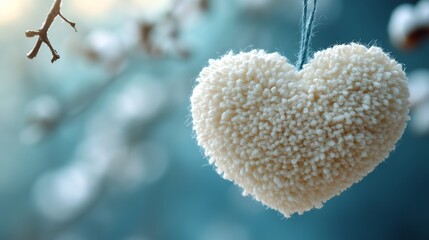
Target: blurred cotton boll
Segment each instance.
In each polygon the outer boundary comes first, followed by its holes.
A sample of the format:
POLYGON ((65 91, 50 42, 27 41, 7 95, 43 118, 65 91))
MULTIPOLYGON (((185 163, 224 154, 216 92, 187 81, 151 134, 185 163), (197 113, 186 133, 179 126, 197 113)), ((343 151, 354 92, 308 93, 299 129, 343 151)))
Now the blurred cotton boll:
MULTIPOLYGON (((119 138, 116 131, 109 131, 109 128, 104 128, 97 131, 90 131, 87 138, 81 144, 78 148, 70 164, 56 170, 50 171, 39 178, 33 188, 33 199, 36 206, 40 213, 49 219, 56 221, 64 221, 69 220, 78 215, 87 206, 102 193, 105 181, 115 162, 121 160, 125 155, 126 148, 122 145, 121 138, 119 138)), ((90 125, 90 130, 94 125, 90 125)))
POLYGON ((150 79, 149 77, 137 75, 124 88, 119 94, 114 106, 115 106, 113 116, 120 122, 137 122, 143 124, 146 122, 151 120, 164 110, 167 104, 168 99, 166 94, 165 86, 158 82, 150 79))
POLYGON ((205 4, 201 3, 207 0, 184 0, 180 1, 166 0, 156 1, 136 0, 129 3, 122 3, 117 11, 120 12, 125 9, 126 13, 125 21, 118 28, 107 31, 98 29, 91 32, 88 36, 84 44, 76 43, 78 49, 82 51, 86 57, 95 62, 100 62, 106 65, 108 69, 120 65, 140 47, 146 55, 150 57, 171 56, 183 58, 189 57, 190 53, 186 45, 182 43, 182 34, 195 26, 205 9, 205 4))
POLYGON ((57 99, 51 96, 47 95, 43 95, 38 97, 29 103, 27 107, 27 124, 24 128, 21 133, 21 142, 28 144, 32 144, 36 143, 42 139, 46 133, 55 128, 58 122, 62 116, 62 112, 61 105, 57 99))
POLYGON ((57 171, 50 172, 44 175, 36 182, 33 193, 34 201, 41 214, 50 219, 56 221, 63 221, 70 218, 90 200, 91 195, 94 190, 94 182, 90 175, 86 174, 85 169, 73 165, 57 171))
POLYGON ((418 70, 411 72, 408 76, 409 87, 410 93, 410 105, 413 107, 425 101, 429 101, 429 70, 418 70))
POLYGON ((420 134, 429 134, 429 70, 417 70, 410 73, 409 77, 410 103, 412 108, 411 117, 412 115, 411 125, 411 129, 420 134))
POLYGON ((410 4, 405 4, 397 7, 392 13, 388 27, 388 31, 391 42, 396 46, 400 48, 405 47, 408 43, 408 36, 414 27, 414 16, 413 14, 414 6, 410 4))
POLYGON ((95 179, 100 180, 104 177, 111 167, 112 162, 117 158, 121 158, 119 157, 122 156, 124 150, 124 146, 122 146, 121 140, 118 136, 116 131, 112 131, 105 127, 102 132, 96 130, 94 131, 87 131, 88 136, 82 143, 78 148, 77 152, 73 160, 80 165, 83 169, 95 179))
POLYGON ((418 44, 429 36, 429 0, 422 0, 414 6, 410 4, 404 4, 400 5, 392 12, 389 23, 388 27, 388 31, 390 39, 393 45, 399 48, 408 49, 416 47, 418 44))
POLYGON ((167 170, 169 160, 165 150, 162 146, 151 142, 146 142, 139 144, 137 139, 133 139, 129 134, 139 130, 144 132, 145 128, 139 128, 128 132, 130 125, 141 123, 149 123, 161 112, 167 98, 164 87, 158 83, 149 81, 146 77, 138 76, 125 85, 124 89, 115 96, 116 104, 108 105, 97 113, 88 123, 84 139, 80 144, 72 159, 71 164, 56 170, 48 172, 38 179, 33 189, 33 197, 35 205, 41 214, 54 221, 64 221, 72 219, 82 211, 95 199, 99 198, 110 183, 117 182, 127 189, 131 189, 143 183, 152 183, 160 179, 167 170))
POLYGON ((86 46, 84 47, 86 55, 89 59, 95 61, 100 62, 109 68, 119 67, 124 59, 126 49, 121 38, 117 35, 111 32, 103 30, 95 30, 89 34, 86 40, 86 46))
POLYGON ((425 102, 425 103, 415 109, 412 114, 411 128, 417 133, 423 135, 428 134, 429 132, 429 102, 425 102))
POLYGON ((164 146, 158 143, 150 141, 146 141, 131 148, 127 158, 123 158, 111 172, 111 178, 121 186, 120 189, 125 190, 134 190, 143 184, 152 184, 158 181, 163 177, 169 166, 169 159, 167 151, 164 146))

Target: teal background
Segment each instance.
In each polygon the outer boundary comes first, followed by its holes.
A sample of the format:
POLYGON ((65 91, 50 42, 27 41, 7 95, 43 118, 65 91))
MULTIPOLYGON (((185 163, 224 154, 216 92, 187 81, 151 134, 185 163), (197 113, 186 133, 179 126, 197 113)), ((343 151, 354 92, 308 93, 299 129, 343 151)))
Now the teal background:
MULTIPOLYGON (((305 239, 332 240, 337 239, 362 240, 429 239, 429 137, 415 134, 407 128, 395 151, 371 173, 360 182, 326 203, 322 209, 312 211, 286 219, 276 211, 268 209, 249 197, 242 197, 239 188, 219 177, 204 157, 201 150, 196 144, 190 123, 189 100, 196 77, 210 58, 218 58, 231 49, 235 52, 257 48, 280 52, 294 63, 298 49, 300 8, 292 8, 290 1, 284 0, 274 7, 256 10, 245 8, 239 1, 225 0, 213 0, 195 25, 181 35, 185 43, 189 43, 191 54, 187 60, 176 57, 154 58, 138 51, 130 53, 125 73, 106 88, 86 110, 72 118, 62 121, 37 144, 25 145, 20 136, 28 121, 27 107, 38 95, 47 94, 57 98, 62 108, 80 93, 97 87, 108 74, 100 64, 91 63, 74 50, 73 45, 82 40, 87 32, 95 28, 115 29, 125 22, 123 15, 113 13, 104 19, 90 20, 81 19, 76 13, 69 17, 80 24, 82 31, 76 34, 66 25, 57 20, 50 32, 51 41, 63 58, 51 65, 48 49, 43 46, 38 57, 31 62, 24 55, 32 46, 35 40, 25 38, 23 32, 28 28, 37 27, 50 5, 50 1, 45 1, 14 24, 0 25, 0 239, 34 239, 89 240, 93 239, 156 240, 218 240, 305 239), (78 158, 79 146, 92 136, 115 128, 126 129, 127 136, 133 136, 132 140, 125 143, 149 151, 149 165, 157 166, 159 156, 168 159, 160 177, 152 182, 139 181, 131 186, 127 171, 111 174, 91 189, 96 198, 67 220, 59 220, 45 215, 39 208, 35 199, 36 184, 47 174, 73 164, 78 158), (144 123, 130 121, 124 126, 115 125, 115 112, 111 109, 119 95, 128 87, 142 88, 154 82, 161 88, 161 93, 169 99, 164 107, 165 111, 144 123), (89 130, 94 121, 102 128, 93 133, 89 130)), ((319 0, 321 8, 316 17, 316 26, 312 49, 319 50, 341 43, 358 42, 368 45, 378 45, 404 65, 407 72, 429 67, 429 46, 427 42, 415 50, 406 52, 395 49, 388 40, 387 26, 391 12, 398 4, 418 2, 396 0, 374 1, 319 0)), ((107 144, 99 147, 107 156, 112 155, 108 135, 99 135, 107 144)), ((53 200, 52 206, 61 216, 63 207, 53 200)), ((68 2, 63 2, 63 13, 68 11, 68 2)), ((63 189, 72 192, 78 189, 63 189)))

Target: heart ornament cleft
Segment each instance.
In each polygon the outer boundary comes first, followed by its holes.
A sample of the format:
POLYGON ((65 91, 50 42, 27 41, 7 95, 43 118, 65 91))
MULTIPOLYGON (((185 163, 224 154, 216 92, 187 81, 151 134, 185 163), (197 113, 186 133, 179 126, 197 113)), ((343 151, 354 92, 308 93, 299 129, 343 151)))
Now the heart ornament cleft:
POLYGON ((386 159, 405 129, 409 111, 407 79, 401 65, 387 55, 378 47, 367 47, 353 43, 348 45, 340 45, 315 53, 314 58, 299 71, 278 53, 267 53, 262 50, 255 50, 234 55, 230 53, 217 60, 210 60, 209 65, 203 69, 199 76, 191 98, 191 109, 194 129, 198 143, 204 150, 211 164, 214 164, 219 174, 243 188, 245 195, 250 194, 257 200, 289 217, 293 213, 302 213, 315 207, 320 208, 324 202, 337 195, 368 174, 381 162, 386 159))

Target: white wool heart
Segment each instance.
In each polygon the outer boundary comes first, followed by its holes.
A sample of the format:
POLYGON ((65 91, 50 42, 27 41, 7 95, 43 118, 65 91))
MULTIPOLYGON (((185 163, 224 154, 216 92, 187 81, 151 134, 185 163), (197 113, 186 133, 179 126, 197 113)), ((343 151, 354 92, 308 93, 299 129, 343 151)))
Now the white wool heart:
POLYGON ((287 217, 294 213, 301 213, 314 207, 319 208, 328 200, 361 179, 370 172, 387 157, 404 131, 408 118, 408 98, 409 94, 406 76, 401 65, 387 55, 378 47, 367 47, 353 43, 348 45, 340 45, 315 53, 314 58, 299 71, 282 56, 277 53, 267 53, 261 50, 235 54, 230 53, 217 60, 210 60, 209 65, 203 69, 199 76, 191 100, 191 109, 194 129, 198 143, 223 177, 234 182, 244 189, 244 194, 250 194, 264 204, 281 212, 287 217))

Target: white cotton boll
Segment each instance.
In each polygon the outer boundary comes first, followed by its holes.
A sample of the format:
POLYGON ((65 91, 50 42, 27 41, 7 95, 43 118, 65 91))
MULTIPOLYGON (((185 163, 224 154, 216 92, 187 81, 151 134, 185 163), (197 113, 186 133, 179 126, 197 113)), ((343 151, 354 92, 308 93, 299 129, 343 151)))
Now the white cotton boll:
POLYGON ((193 126, 198 144, 202 147, 209 160, 223 177, 234 182, 255 198, 266 205, 279 211, 287 217, 294 213, 302 213, 315 207, 320 208, 324 202, 339 194, 373 170, 380 162, 387 158, 404 131, 408 118, 409 94, 406 76, 401 66, 377 47, 367 47, 357 44, 337 46, 315 53, 314 57, 300 72, 281 55, 258 50, 236 54, 230 53, 217 60, 210 60, 209 65, 202 70, 199 76, 191 98, 191 107, 193 126))

